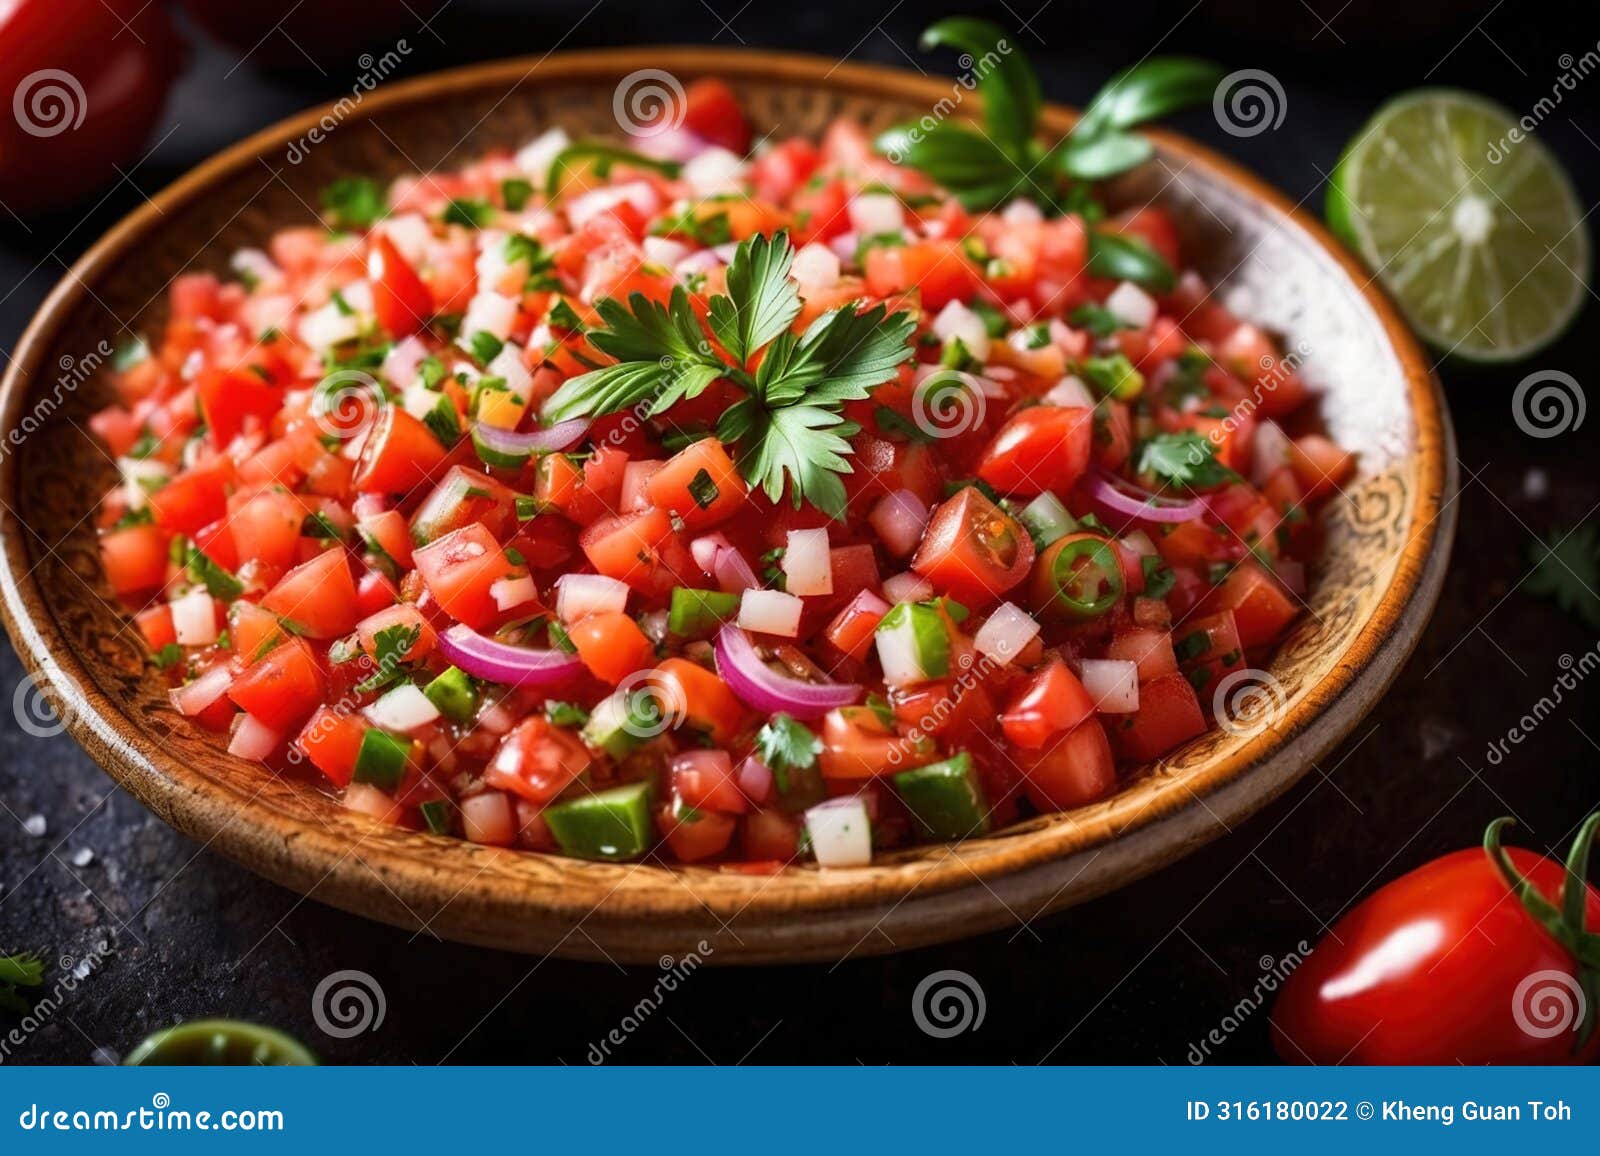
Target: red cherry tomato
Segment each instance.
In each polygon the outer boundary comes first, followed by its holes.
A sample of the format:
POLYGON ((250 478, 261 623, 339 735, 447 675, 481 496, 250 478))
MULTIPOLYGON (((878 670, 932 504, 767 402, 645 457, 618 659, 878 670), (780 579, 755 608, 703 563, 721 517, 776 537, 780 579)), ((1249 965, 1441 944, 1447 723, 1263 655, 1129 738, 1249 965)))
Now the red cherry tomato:
POLYGON ((377 233, 372 239, 368 257, 368 278, 372 291, 374 311, 379 324, 394 337, 401 338, 420 331, 434 312, 433 296, 427 286, 386 236, 377 233))
POLYGON ((1372 1064, 1563 1064, 1592 1062, 1600 1051, 1600 1032, 1593 1031, 1595 983, 1593 927, 1600 922, 1600 892, 1582 882, 1589 850, 1600 822, 1598 811, 1581 828, 1567 867, 1525 849, 1500 849, 1499 833, 1508 818, 1489 824, 1483 849, 1464 850, 1436 859, 1384 886, 1347 913, 1288 980, 1273 1010, 1274 1043, 1281 1056, 1290 1062, 1372 1064), (1581 969, 1573 949, 1586 943, 1592 966, 1581 969), (1530 884, 1519 900, 1513 880, 1530 884), (1577 1009, 1586 1007, 1590 1019, 1581 1021, 1577 1009))
POLYGON ((73 202, 106 185, 141 154, 148 136, 160 116, 169 87, 180 66, 183 48, 162 5, 133 0, 21 0, 0 6, 0 89, 12 102, 0 120, 0 199, 14 213, 28 213, 73 202))
POLYGON ((928 578, 935 588, 976 609, 987 604, 1025 579, 1036 555, 1032 540, 1018 523, 974 487, 967 487, 936 508, 910 568, 928 578))
POLYGON ((685 92, 683 111, 685 127, 703 139, 741 155, 749 150, 753 134, 735 95, 725 82, 715 78, 703 78, 689 84, 685 92))

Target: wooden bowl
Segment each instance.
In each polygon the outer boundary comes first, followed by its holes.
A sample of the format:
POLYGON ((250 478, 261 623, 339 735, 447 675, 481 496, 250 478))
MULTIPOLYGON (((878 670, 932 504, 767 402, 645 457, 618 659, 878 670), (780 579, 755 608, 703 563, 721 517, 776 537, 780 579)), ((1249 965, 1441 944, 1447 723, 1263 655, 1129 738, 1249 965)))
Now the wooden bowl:
MULTIPOLYGON (((1286 789, 1353 727, 1388 685, 1415 644, 1439 592, 1454 525, 1455 455, 1445 406, 1427 361, 1391 306, 1315 221, 1239 167, 1179 137, 1157 131, 1158 158, 1111 190, 1116 204, 1156 201, 1175 213, 1201 269, 1241 314, 1281 334, 1322 398, 1323 419, 1336 439, 1361 453, 1360 477, 1321 513, 1328 542, 1310 581, 1309 612, 1270 664, 1271 708, 1254 725, 1215 729, 1131 778, 1116 796, 1070 813, 1033 818, 988 838, 890 853, 868 869, 823 872, 806 866, 762 877, 704 867, 598 864, 474 845, 371 823, 312 787, 226 755, 224 744, 176 715, 138 637, 102 580, 90 514, 115 469, 86 433, 86 417, 106 402, 102 344, 164 324, 166 285, 186 267, 221 270, 235 248, 261 244, 277 226, 311 220, 318 190, 338 176, 457 166, 492 146, 514 146, 557 123, 575 135, 614 136, 613 97, 620 78, 642 68, 727 78, 762 131, 815 134, 841 113, 879 127, 922 116, 952 92, 948 81, 794 55, 692 48, 581 53, 487 64, 397 84, 287 120, 225 151, 131 214, 84 256, 50 296, 18 345, 0 391, 6 438, 0 472, 0 606, 22 660, 73 734, 121 785, 176 828, 292 889, 375 919, 467 942, 529 952, 641 962, 694 949, 714 963, 819 960, 902 949, 986 931, 1102 894, 1166 864, 1234 825, 1286 789)), ((1044 130, 1063 134, 1074 115, 1054 106, 1044 112, 1044 130)))

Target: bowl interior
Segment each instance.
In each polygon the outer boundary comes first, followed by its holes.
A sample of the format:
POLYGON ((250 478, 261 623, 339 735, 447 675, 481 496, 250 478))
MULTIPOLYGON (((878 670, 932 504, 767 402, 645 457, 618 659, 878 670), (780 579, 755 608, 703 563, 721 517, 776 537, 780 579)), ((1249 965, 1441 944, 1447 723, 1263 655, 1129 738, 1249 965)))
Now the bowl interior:
MULTIPOLYGON (((1360 453, 1360 477, 1320 513, 1327 544, 1310 577, 1306 616, 1259 678, 1236 691, 1267 696, 1254 724, 1215 729, 1132 778, 1118 795, 1074 813, 1035 818, 986 839, 890 854, 869 870, 825 873, 805 868, 759 878, 705 868, 599 865, 500 851, 383 827, 347 813, 321 791, 227 756, 223 740, 195 730, 170 707, 163 683, 147 669, 140 637, 101 580, 92 512, 117 470, 87 432, 87 418, 110 398, 103 371, 117 342, 162 328, 171 278, 188 268, 223 272, 234 249, 263 243, 279 226, 312 222, 320 188, 337 178, 455 167, 492 148, 513 148, 558 123, 575 136, 616 136, 613 102, 619 79, 643 67, 666 69, 683 81, 714 72, 731 80, 761 133, 818 135, 835 116, 852 116, 875 128, 922 116, 952 89, 945 82, 782 55, 657 50, 513 61, 382 88, 341 109, 276 126, 206 164, 119 227, 62 284, 18 350, 3 395, 8 444, 0 476, 5 505, 3 599, 14 639, 76 734, 117 779, 171 822, 282 882, 382 919, 505 946, 593 955, 571 930, 589 916, 614 950, 648 956, 653 935, 711 935, 732 955, 781 956, 802 912, 824 918, 991 882, 1092 850, 1198 804, 1255 766, 1305 754, 1290 749, 1366 667, 1412 597, 1437 535, 1446 435, 1434 385, 1392 313, 1282 200, 1195 146, 1158 133, 1159 158, 1112 189, 1116 204, 1159 203, 1177 215, 1192 260, 1234 310, 1280 334, 1300 373, 1321 395, 1321 416, 1333 437, 1360 453)), ((1064 132, 1071 115, 1048 109, 1046 129, 1064 132)), ((929 939, 976 929, 954 926, 929 939)))

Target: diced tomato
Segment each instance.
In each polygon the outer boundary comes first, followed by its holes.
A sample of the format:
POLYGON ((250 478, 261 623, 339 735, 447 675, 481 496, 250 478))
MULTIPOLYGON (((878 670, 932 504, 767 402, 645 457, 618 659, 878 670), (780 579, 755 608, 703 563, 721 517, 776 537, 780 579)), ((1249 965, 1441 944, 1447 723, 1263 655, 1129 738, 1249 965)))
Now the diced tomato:
POLYGON ((541 715, 533 715, 523 720, 504 738, 484 773, 485 782, 537 804, 548 803, 589 771, 593 760, 582 742, 570 732, 555 726, 541 715))
POLYGON ((798 821, 781 811, 755 811, 743 820, 742 849, 747 859, 788 863, 797 857, 800 831, 798 821))
POLYGON ((682 862, 698 862, 720 854, 728 847, 738 826, 738 820, 732 815, 692 808, 686 813, 669 804, 658 813, 658 828, 674 855, 682 862))
POLYGON ((168 604, 158 604, 139 612, 134 618, 148 646, 154 651, 158 651, 177 641, 171 612, 168 604))
POLYGON ((1018 748, 1036 749, 1050 745, 1056 737, 1079 726, 1094 715, 1095 702, 1065 663, 1058 658, 1050 661, 1016 694, 1000 719, 1000 726, 1008 741, 1018 748))
POLYGON ((976 471, 981 479, 1003 493, 1033 496, 1049 491, 1064 496, 1088 467, 1090 453, 1094 410, 1034 405, 1015 414, 993 438, 976 471))
POLYGON ((494 537, 482 524, 473 523, 414 550, 414 562, 429 592, 443 610, 453 618, 476 630, 499 617, 500 611, 490 590, 495 582, 514 573, 516 568, 494 537))
POLYGON ((1170 634, 1165 630, 1134 627, 1119 631, 1107 646, 1107 659, 1133 662, 1137 665, 1139 682, 1145 682, 1178 672, 1178 664, 1173 651, 1170 634))
POLYGON ((441 442, 424 424, 396 404, 382 408, 366 434, 356 469, 354 483, 359 489, 391 493, 404 493, 429 479, 446 461, 447 451, 441 442))
POLYGON ((370 657, 377 658, 379 650, 377 637, 380 632, 401 628, 409 636, 414 632, 415 636, 404 655, 404 661, 411 662, 421 660, 434 651, 437 639, 433 626, 415 606, 410 604, 397 604, 363 618, 356 626, 355 630, 361 650, 370 657))
POLYGON ((1207 726, 1195 690, 1182 674, 1174 673, 1140 684, 1140 710, 1111 722, 1111 734, 1118 754, 1130 760, 1145 762, 1161 757, 1182 743, 1202 733, 1207 726))
POLYGON ((1025 579, 1036 555, 1032 540, 1020 525, 974 487, 966 487, 935 510, 910 568, 928 578, 935 588, 974 609, 981 608, 1025 579))
POLYGON ((476 469, 456 464, 451 467, 417 508, 410 521, 410 540, 421 545, 472 523, 482 523, 496 539, 505 537, 516 523, 515 494, 508 486, 476 469))
POLYGON ((283 405, 284 389, 251 372, 238 372, 204 369, 195 380, 195 390, 212 444, 218 447, 226 446, 252 420, 264 427, 283 405))
POLYGON ((99 540, 101 558, 107 581, 116 593, 125 598, 147 593, 161 587, 166 580, 169 550, 169 534, 160 528, 152 525, 140 525, 105 533, 99 540))
POLYGON ((568 628, 568 634, 582 661, 597 678, 612 685, 619 684, 630 675, 654 665, 655 647, 631 617, 621 612, 609 611, 589 615, 568 628))
POLYGON ((1343 450, 1330 440, 1320 435, 1312 434, 1293 440, 1290 449, 1290 465, 1308 501, 1315 501, 1339 488, 1354 475, 1356 464, 1355 455, 1343 450))
POLYGON ((833 179, 803 188, 796 194, 792 202, 796 243, 801 245, 814 241, 827 241, 848 231, 850 227, 848 210, 849 190, 844 181, 833 179))
POLYGON ((887 611, 872 608, 872 603, 858 597, 842 610, 825 630, 825 637, 841 652, 859 661, 864 661, 874 645, 874 632, 887 611))
POLYGON ((374 313, 380 326, 394 337, 401 338, 417 332, 424 328, 434 312, 433 294, 385 234, 375 232, 371 235, 367 272, 372 294, 374 313))
POLYGON ((368 727, 359 717, 342 713, 333 707, 324 705, 318 708, 294 741, 294 746, 336 786, 342 788, 351 783, 362 743, 368 727))
POLYGON ((305 508, 301 500, 294 495, 273 490, 261 492, 240 501, 237 495, 228 519, 235 555, 241 562, 254 560, 278 572, 288 569, 296 560, 305 508))
POLYGON ((868 292, 874 297, 884 297, 914 289, 919 290, 925 309, 935 313, 952 301, 968 301, 977 293, 981 283, 978 272, 958 240, 923 240, 902 246, 876 246, 866 252, 865 274, 868 292))
POLYGON ((1091 718, 1037 752, 1020 752, 1018 761, 1022 769, 1024 789, 1031 801, 1042 811, 1065 810, 1088 804, 1111 793, 1116 787, 1117 779, 1112 751, 1100 721, 1091 718))
POLYGON ((659 688, 658 703, 664 716, 680 715, 685 723, 695 729, 706 732, 717 745, 726 747, 746 717, 746 709, 721 678, 698 664, 681 658, 668 658, 659 665, 651 677, 651 682, 659 688))
POLYGON ((233 474, 232 460, 220 455, 211 461, 180 474, 149 494, 148 503, 155 524, 174 532, 192 535, 205 526, 223 517, 227 508, 227 485, 233 474))
POLYGON ((228 697, 240 708, 279 732, 287 732, 299 726, 327 697, 328 684, 326 676, 310 646, 301 638, 290 636, 275 646, 237 677, 228 691, 228 697))
POLYGON ((1240 643, 1247 648, 1263 646, 1277 641, 1283 632, 1299 615, 1299 607, 1287 591, 1256 562, 1250 559, 1233 568, 1220 586, 1216 587, 1202 602, 1203 609, 1212 614, 1231 612, 1240 643))
POLYGON ((352 629, 360 617, 355 584, 345 549, 335 547, 292 569, 261 600, 262 607, 294 623, 296 632, 314 638, 324 639, 336 637, 352 629))
POLYGON ((759 197, 768 201, 780 203, 787 201, 815 172, 821 160, 820 152, 810 141, 797 137, 775 144, 751 163, 750 179, 759 197))
POLYGON ((277 615, 252 602, 241 599, 229 608, 229 632, 232 648, 243 665, 249 665, 265 654, 287 635, 277 615))
POLYGON ((744 814, 752 805, 738 783, 735 767, 726 752, 692 751, 679 756, 672 765, 671 774, 674 791, 687 807, 732 814, 744 814))
POLYGON ((651 509, 640 513, 602 518, 586 527, 580 534, 579 543, 591 563, 599 573, 618 579, 643 592, 662 594, 679 585, 691 585, 699 573, 676 531, 672 527, 670 515, 665 510, 651 509))
POLYGON ((1126 211, 1111 218, 1107 223, 1109 231, 1131 236, 1144 241, 1174 270, 1181 268, 1180 253, 1180 237, 1175 221, 1163 210, 1149 205, 1126 211))
POLYGON ((836 780, 853 780, 895 773, 935 761, 937 747, 925 738, 902 737, 869 707, 846 707, 828 712, 823 721, 822 736, 823 749, 819 759, 819 767, 824 778, 836 780))
POLYGON ((1173 648, 1181 669, 1186 673, 1192 685, 1208 693, 1228 674, 1245 666, 1242 646, 1232 613, 1228 610, 1217 614, 1187 619, 1173 630, 1173 648))
POLYGON ((716 437, 709 437, 693 443, 675 455, 650 477, 644 492, 650 504, 678 516, 690 531, 715 525, 731 516, 744 500, 748 487, 716 437))
POLYGON ((692 81, 684 90, 683 125, 700 138, 741 155, 750 149, 752 130, 735 95, 725 82, 712 76, 692 81))

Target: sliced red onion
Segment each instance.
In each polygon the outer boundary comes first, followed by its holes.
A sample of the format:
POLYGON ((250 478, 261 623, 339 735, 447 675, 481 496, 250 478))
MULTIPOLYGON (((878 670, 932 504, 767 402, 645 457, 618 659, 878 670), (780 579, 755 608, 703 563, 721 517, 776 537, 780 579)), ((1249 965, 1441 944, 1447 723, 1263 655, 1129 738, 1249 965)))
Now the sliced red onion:
POLYGON ((573 676, 583 669, 581 661, 575 656, 555 650, 526 648, 502 643, 486 637, 461 623, 442 632, 438 639, 439 650, 449 661, 473 676, 510 686, 539 685, 573 676))
POLYGON ((1161 498, 1109 473, 1099 466, 1094 466, 1083 481, 1090 496, 1107 508, 1123 515, 1153 522, 1179 523, 1200 517, 1206 506, 1201 499, 1174 500, 1161 498))
POLYGON ((526 456, 531 454, 559 452, 570 448, 581 441, 591 424, 587 418, 573 418, 547 428, 524 433, 517 433, 479 422, 474 427, 474 437, 492 451, 512 456, 526 456))
POLYGON ((231 685, 232 675, 225 664, 213 667, 185 685, 168 691, 174 707, 181 713, 188 716, 198 715, 221 698, 231 685))
POLYGON ((1289 463, 1291 444, 1290 439, 1276 423, 1270 420, 1263 420, 1255 430, 1251 444, 1252 458, 1251 478, 1258 487, 1265 484, 1275 471, 1289 463))
POLYGON ((254 716, 247 713, 239 713, 233 723, 228 752, 238 757, 258 761, 266 759, 279 745, 281 736, 254 716))
POLYGON ((721 629, 715 641, 717 670, 738 698, 753 709, 767 713, 784 712, 796 718, 816 718, 830 710, 855 703, 861 694, 861 686, 835 683, 814 684, 774 672, 761 659, 746 633, 730 623, 721 629))
POLYGON ((929 507, 916 495, 908 490, 901 489, 893 492, 878 502, 869 514, 868 520, 892 555, 900 558, 909 557, 919 545, 930 515, 929 507))
POLYGON ((735 548, 729 547, 718 552, 713 565, 713 573, 721 590, 727 593, 740 593, 760 586, 760 581, 743 555, 735 548))

